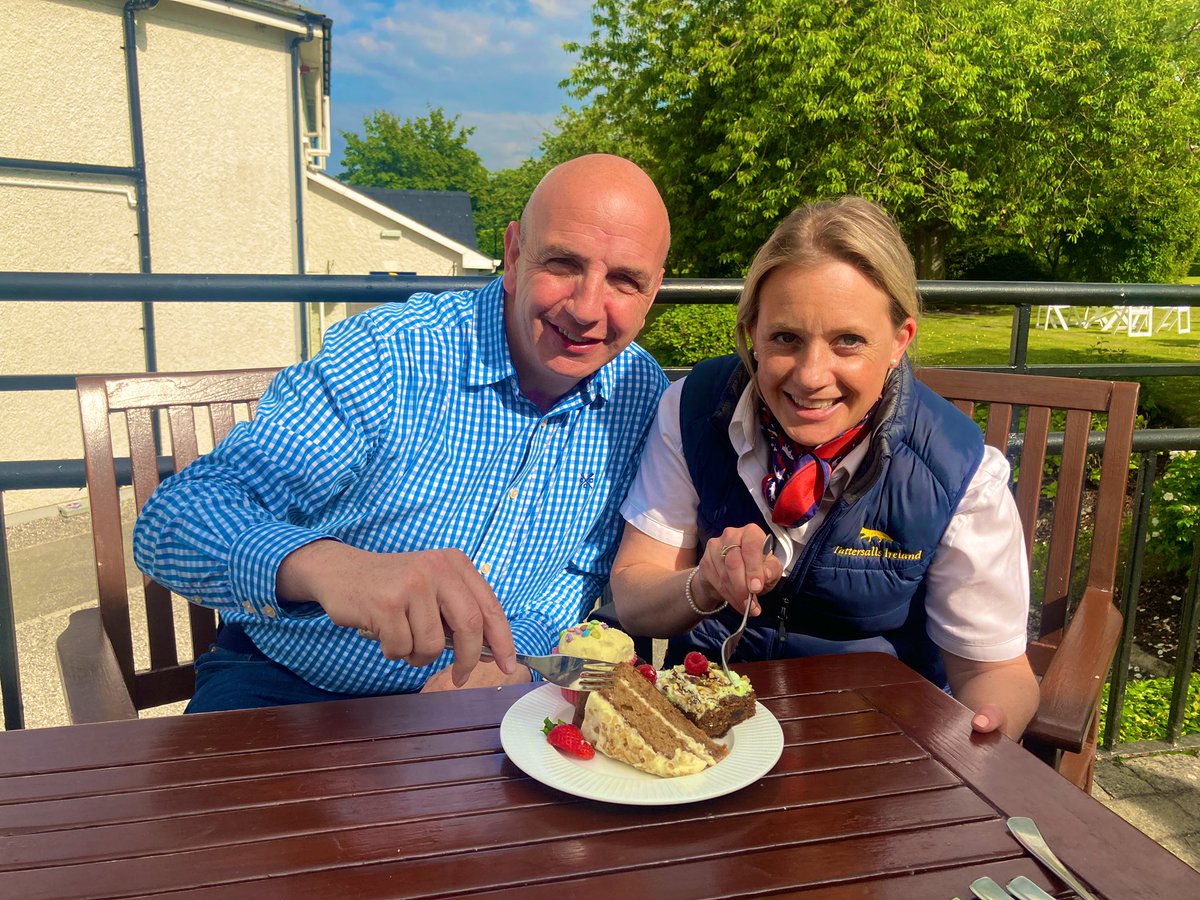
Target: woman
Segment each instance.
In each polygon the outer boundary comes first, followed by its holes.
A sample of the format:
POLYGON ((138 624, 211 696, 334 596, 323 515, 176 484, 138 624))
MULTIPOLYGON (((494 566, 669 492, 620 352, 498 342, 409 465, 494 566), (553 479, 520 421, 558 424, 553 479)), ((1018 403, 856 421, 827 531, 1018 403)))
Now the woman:
POLYGON ((752 616, 735 658, 742 660, 873 650, 893 653, 974 710, 973 729, 1019 737, 1038 706, 1038 686, 1024 656, 1029 597, 1025 550, 1004 456, 985 445, 975 423, 914 379, 905 354, 918 329, 919 301, 913 261, 893 221, 874 204, 850 197, 801 207, 784 220, 754 258, 738 302, 737 355, 704 361, 664 395, 633 486, 621 510, 627 524, 610 581, 616 612, 624 629, 640 635, 672 636, 671 658, 696 648, 713 658, 749 602, 752 616))

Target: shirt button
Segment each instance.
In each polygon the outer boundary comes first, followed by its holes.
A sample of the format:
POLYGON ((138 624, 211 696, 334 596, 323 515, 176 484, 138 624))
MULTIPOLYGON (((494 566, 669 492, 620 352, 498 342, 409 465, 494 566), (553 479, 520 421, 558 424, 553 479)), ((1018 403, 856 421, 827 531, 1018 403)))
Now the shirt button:
POLYGON ((269 606, 264 606, 262 611, 263 615, 270 619, 272 619, 276 616, 276 612, 275 608, 268 605, 269 606))
POLYGON ((486 577, 490 572, 492 567, 490 563, 485 562, 480 565, 480 572, 486 577))
POLYGON ((508 495, 511 500, 516 500, 519 495, 519 490, 516 488, 512 488, 508 491, 508 495))
POLYGON ((254 614, 255 610, 253 604, 248 600, 243 602, 243 607, 246 612, 250 614, 254 614))

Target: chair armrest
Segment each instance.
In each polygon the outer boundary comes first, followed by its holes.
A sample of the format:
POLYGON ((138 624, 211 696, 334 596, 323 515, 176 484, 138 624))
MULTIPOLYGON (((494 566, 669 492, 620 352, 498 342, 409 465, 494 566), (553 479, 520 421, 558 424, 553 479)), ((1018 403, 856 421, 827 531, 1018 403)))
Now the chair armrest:
POLYGON ((130 696, 111 645, 103 628, 98 606, 73 612, 66 627, 56 641, 59 672, 71 722, 75 724, 137 718, 137 711, 130 696))
POLYGON ((1026 736, 1076 754, 1081 751, 1087 739, 1106 676, 1121 634, 1123 618, 1112 602, 1111 593, 1095 588, 1087 588, 1041 681, 1041 697, 1037 713, 1026 729, 1026 736))

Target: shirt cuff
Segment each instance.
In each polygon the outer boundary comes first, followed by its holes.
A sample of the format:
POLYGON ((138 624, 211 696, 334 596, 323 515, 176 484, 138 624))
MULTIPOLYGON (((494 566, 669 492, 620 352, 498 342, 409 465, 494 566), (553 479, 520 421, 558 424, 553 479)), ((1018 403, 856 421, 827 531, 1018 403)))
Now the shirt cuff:
POLYGON ((1000 643, 988 644, 977 644, 965 643, 935 629, 927 627, 927 632, 931 640, 941 649, 966 659, 978 662, 999 662, 1017 658, 1025 654, 1027 649, 1027 639, 1024 634, 1013 637, 1000 643))
POLYGON ((286 556, 300 547, 322 539, 336 539, 329 535, 281 522, 271 522, 254 526, 239 536, 232 546, 230 554, 230 579, 235 599, 247 614, 268 619, 280 617, 311 618, 324 614, 322 607, 316 602, 299 603, 279 600, 276 594, 276 580, 279 567, 286 556))
POLYGON ((637 512, 631 509, 622 508, 621 512, 626 521, 644 534, 661 543, 671 547, 689 548, 698 546, 698 537, 695 531, 685 531, 671 526, 654 517, 649 512, 637 512))
MULTIPOLYGON (((535 620, 518 620, 509 622, 517 652, 528 655, 547 655, 557 643, 556 637, 548 637, 544 625, 539 623, 535 620)), ((544 679, 536 672, 532 672, 532 680, 536 682, 544 679)))

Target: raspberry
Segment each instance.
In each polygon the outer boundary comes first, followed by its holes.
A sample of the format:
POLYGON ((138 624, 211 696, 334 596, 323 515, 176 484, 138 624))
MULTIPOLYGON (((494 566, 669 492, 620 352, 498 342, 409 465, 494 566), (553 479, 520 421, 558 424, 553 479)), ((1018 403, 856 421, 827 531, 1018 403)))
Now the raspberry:
POLYGON ((705 656, 697 651, 692 651, 685 656, 684 663, 684 667, 687 674, 699 676, 706 674, 709 668, 709 662, 705 656))
POLYGON ((579 728, 561 721, 554 723, 547 716, 544 720, 543 732, 547 735, 548 742, 556 748, 569 754, 588 761, 593 758, 595 754, 594 748, 583 736, 579 728))
POLYGON ((643 663, 643 664, 636 666, 636 670, 646 678, 651 684, 655 684, 657 679, 657 673, 654 667, 648 663, 643 663))

